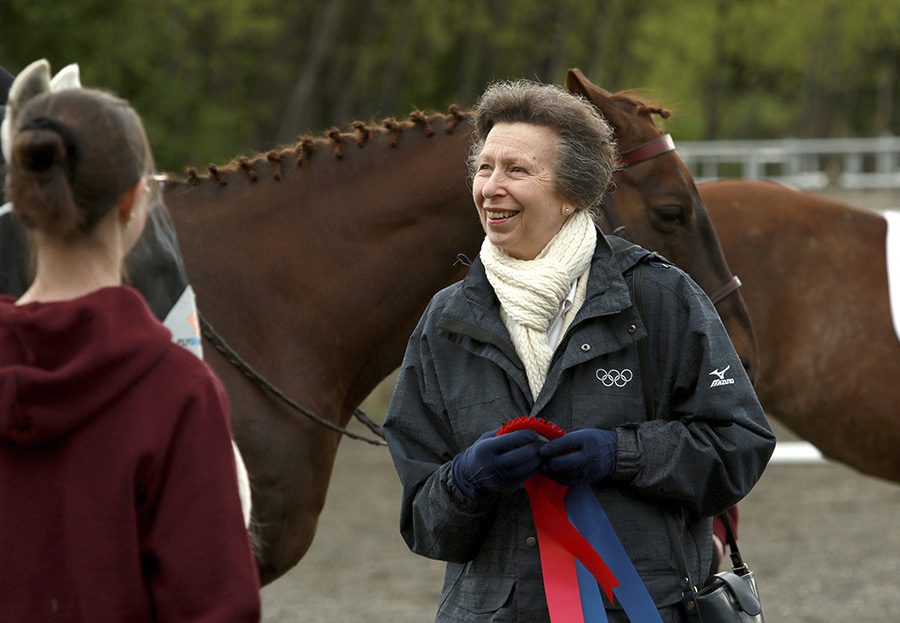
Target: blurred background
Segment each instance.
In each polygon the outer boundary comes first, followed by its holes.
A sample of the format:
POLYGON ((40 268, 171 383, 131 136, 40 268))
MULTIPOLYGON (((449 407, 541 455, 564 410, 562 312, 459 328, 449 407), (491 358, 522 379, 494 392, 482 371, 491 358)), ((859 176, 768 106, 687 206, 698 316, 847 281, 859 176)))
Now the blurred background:
POLYGON ((638 88, 674 113, 666 128, 679 141, 734 139, 860 137, 900 134, 900 4, 895 0, 818 0, 812 3, 783 0, 518 0, 499 3, 473 0, 196 0, 4 0, 0 7, 0 65, 15 75, 30 62, 46 56, 54 70, 78 61, 84 85, 108 88, 130 100, 145 119, 160 168, 176 173, 295 142, 300 135, 320 133, 356 120, 371 121, 404 117, 414 110, 445 110, 451 103, 467 109, 490 80, 522 77, 562 84, 567 67, 580 67, 593 82, 611 91, 638 88))

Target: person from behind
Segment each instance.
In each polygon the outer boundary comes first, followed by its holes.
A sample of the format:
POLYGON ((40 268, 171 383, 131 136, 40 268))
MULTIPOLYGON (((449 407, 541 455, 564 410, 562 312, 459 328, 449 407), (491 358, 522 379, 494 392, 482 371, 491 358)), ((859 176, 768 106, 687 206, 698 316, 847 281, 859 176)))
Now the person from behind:
POLYGON ((15 117, 6 189, 15 214, 33 238, 36 258, 35 280, 20 298, 0 296, 0 515, 0 621, 258 621, 260 616, 259 582, 239 496, 227 401, 222 385, 203 361, 175 343, 138 292, 123 284, 122 262, 137 240, 153 205, 160 200, 151 150, 140 118, 127 101, 94 89, 73 89, 37 95, 15 117))

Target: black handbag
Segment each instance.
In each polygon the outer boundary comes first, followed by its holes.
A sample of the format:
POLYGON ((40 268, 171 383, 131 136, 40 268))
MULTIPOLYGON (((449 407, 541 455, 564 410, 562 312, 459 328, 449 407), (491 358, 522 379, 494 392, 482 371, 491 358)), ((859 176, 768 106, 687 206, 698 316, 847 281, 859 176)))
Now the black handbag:
POLYGON ((672 524, 674 520, 671 514, 666 514, 666 522, 676 559, 682 578, 682 602, 689 619, 696 623, 765 623, 754 575, 742 560, 729 518, 724 512, 720 517, 725 524, 728 544, 733 566, 731 572, 720 572, 710 577, 703 586, 698 587, 692 581, 686 563, 679 535, 672 524))
MULTIPOLYGON (((765 623, 754 575, 743 561, 739 551, 730 519, 725 512, 720 515, 726 529, 726 538, 732 561, 732 571, 718 573, 710 577, 704 585, 699 587, 694 584, 688 570, 679 533, 673 524, 675 519, 671 513, 665 513, 666 523, 681 578, 683 605, 690 621, 694 623, 765 623)), ((655 419, 655 405, 652 369, 649 358, 649 341, 646 335, 638 343, 641 377, 645 403, 649 419, 655 419)), ((651 256, 645 256, 635 267, 633 274, 634 301, 640 317, 644 321, 642 272, 645 263, 651 256)))

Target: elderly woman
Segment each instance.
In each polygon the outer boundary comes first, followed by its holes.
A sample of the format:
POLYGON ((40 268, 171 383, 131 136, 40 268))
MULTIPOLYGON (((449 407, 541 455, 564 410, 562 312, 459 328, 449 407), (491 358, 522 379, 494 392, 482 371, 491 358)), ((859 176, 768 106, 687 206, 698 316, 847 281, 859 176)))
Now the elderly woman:
MULTIPOLYGON (((711 559, 711 519, 746 495, 761 475, 774 446, 774 438, 756 396, 716 312, 703 292, 682 272, 656 256, 644 266, 644 323, 631 298, 631 270, 649 252, 599 232, 591 217, 617 165, 611 128, 589 103, 554 86, 519 81, 492 85, 478 101, 471 170, 474 201, 487 238, 466 279, 435 295, 410 340, 385 425, 390 450, 403 487, 401 533, 414 553, 448 562, 437 621, 550 621, 548 570, 541 567, 545 540, 536 524, 524 483, 539 475, 567 488, 585 490, 606 514, 657 620, 682 622, 680 577, 665 516, 674 517, 692 578, 703 579, 711 559), (650 334, 656 418, 648 418, 641 388, 638 340, 650 334), (527 415, 542 418, 567 432, 552 441, 528 427, 497 435, 504 423, 527 415), (729 382, 711 385, 712 372, 724 372, 729 382)), ((646 620, 617 600, 602 599, 609 621, 646 620)))

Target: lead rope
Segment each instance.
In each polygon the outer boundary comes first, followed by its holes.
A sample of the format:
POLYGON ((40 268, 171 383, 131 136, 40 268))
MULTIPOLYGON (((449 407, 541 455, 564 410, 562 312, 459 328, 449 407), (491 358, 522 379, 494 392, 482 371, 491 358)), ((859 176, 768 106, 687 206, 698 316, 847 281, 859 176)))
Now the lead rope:
MULTIPOLYGON (((356 434, 330 422, 305 409, 285 394, 257 372, 237 354, 203 316, 198 314, 202 335, 233 365, 252 381, 275 396, 296 411, 320 425, 353 439, 363 441, 372 445, 381 446, 387 446, 385 442, 356 434)), ((383 439, 384 435, 380 426, 373 421, 360 408, 353 411, 354 416, 375 434, 383 439)))

